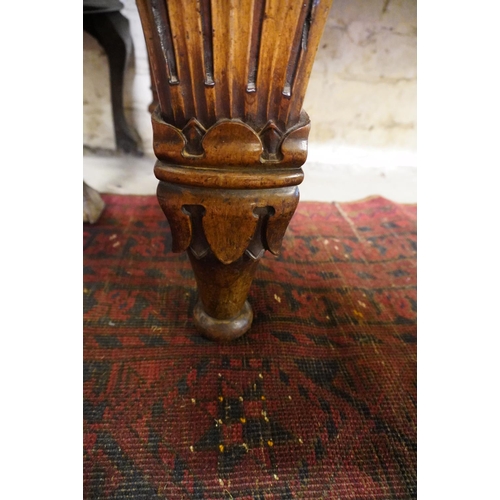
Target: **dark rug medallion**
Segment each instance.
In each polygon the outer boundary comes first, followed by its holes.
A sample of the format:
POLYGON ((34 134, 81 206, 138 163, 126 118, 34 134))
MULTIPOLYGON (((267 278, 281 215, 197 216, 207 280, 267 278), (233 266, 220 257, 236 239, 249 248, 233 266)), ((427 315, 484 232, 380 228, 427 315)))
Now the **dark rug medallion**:
POLYGON ((105 213, 95 226, 84 226, 84 498, 89 499, 384 499, 416 499, 416 207, 395 204, 382 198, 339 204, 302 202, 292 220, 279 258, 266 254, 259 267, 249 298, 256 316, 250 332, 230 345, 218 345, 199 337, 190 320, 196 298, 194 277, 186 254, 170 253, 170 228, 154 196, 107 196, 105 213))

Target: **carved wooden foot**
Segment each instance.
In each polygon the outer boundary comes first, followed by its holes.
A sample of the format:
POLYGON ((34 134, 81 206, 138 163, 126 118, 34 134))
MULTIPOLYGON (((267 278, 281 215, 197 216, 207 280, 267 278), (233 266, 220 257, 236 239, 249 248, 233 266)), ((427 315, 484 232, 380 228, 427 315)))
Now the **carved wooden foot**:
MULTIPOLYGON (((227 340, 238 337, 250 328, 253 316, 250 305, 246 300, 258 262, 267 249, 277 255, 286 229, 298 203, 299 195, 297 187, 283 187, 272 189, 233 189, 210 187, 199 187, 178 185, 161 181, 157 189, 159 202, 171 226, 173 241, 173 251, 178 252, 187 250, 195 275, 199 292, 199 300, 194 313, 195 324, 205 336, 219 340, 227 340)), ((217 178, 220 183, 233 184, 237 178, 231 180, 230 174, 220 172, 217 178)), ((158 163, 155 170, 158 177, 168 177, 168 169, 158 163)))
POLYGON ((252 311, 246 299, 259 260, 267 249, 276 255, 299 198, 297 185, 303 180, 302 164, 306 161, 309 120, 301 108, 314 58, 332 0, 233 0, 137 0, 147 45, 159 105, 152 117, 155 154, 159 160, 155 167, 155 176, 159 179, 158 198, 171 226, 174 252, 188 251, 199 289, 199 300, 194 312, 194 322, 203 334, 213 339, 226 340, 238 337, 249 329, 252 321, 252 311))

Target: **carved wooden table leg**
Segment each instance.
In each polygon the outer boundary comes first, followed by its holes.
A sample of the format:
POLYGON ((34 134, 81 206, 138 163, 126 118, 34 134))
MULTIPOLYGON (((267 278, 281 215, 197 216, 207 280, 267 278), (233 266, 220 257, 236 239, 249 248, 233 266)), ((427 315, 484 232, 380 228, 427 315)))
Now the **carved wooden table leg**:
POLYGON ((298 185, 303 179, 302 166, 306 159, 309 119, 301 109, 311 68, 332 0, 167 0, 137 0, 158 97, 159 105, 153 115, 154 150, 158 160, 155 166, 155 175, 160 181, 158 189, 159 202, 171 226, 174 252, 188 251, 198 285, 199 299, 194 312, 194 321, 199 330, 211 339, 228 340, 240 336, 250 328, 253 315, 247 296, 259 260, 267 249, 277 255, 287 227, 299 201, 298 185))

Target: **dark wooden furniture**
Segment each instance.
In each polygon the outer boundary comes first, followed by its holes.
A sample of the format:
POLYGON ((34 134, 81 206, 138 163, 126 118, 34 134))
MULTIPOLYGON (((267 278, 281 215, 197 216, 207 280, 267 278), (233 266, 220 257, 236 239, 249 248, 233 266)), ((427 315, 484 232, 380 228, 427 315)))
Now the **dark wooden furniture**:
POLYGON ((302 105, 315 54, 332 0, 137 0, 159 103, 153 115, 154 150, 158 160, 153 171, 159 180, 158 193, 159 202, 171 226, 174 252, 187 251, 197 280, 199 299, 194 311, 194 323, 204 335, 216 340, 228 340, 240 336, 250 328, 253 316, 251 307, 246 299, 259 260, 267 249, 277 255, 282 239, 299 200, 298 186, 303 178, 302 165, 306 159, 310 121, 302 105))
POLYGON ((125 117, 123 102, 124 79, 127 61, 130 55, 132 47, 132 39, 128 20, 120 12, 124 5, 118 0, 83 0, 83 29, 91 35, 98 41, 105 51, 108 59, 110 72, 111 98, 114 130, 117 150, 140 156, 142 152, 139 147, 139 142, 136 133, 128 123, 125 117))

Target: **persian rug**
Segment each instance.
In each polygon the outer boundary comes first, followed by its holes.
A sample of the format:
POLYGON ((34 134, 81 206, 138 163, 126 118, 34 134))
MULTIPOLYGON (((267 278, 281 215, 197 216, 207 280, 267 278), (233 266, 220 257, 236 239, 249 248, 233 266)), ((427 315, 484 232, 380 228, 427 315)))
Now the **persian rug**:
POLYGON ((199 336, 190 320, 196 297, 194 277, 186 254, 172 254, 170 228, 154 197, 106 195, 106 209, 96 226, 84 225, 84 499, 269 499, 416 499, 416 206, 399 205, 379 197, 352 203, 300 203, 288 229, 279 258, 267 254, 261 262, 249 296, 255 315, 252 330, 232 344, 218 345, 199 336))

